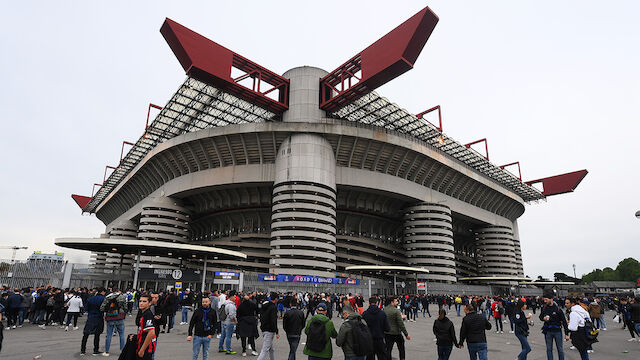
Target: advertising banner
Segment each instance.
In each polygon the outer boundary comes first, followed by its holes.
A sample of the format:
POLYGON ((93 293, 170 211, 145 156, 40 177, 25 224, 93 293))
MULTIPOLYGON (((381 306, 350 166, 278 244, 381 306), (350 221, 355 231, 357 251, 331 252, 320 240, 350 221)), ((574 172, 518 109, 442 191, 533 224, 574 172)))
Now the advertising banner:
POLYGON ((344 278, 331 278, 312 276, 290 275, 261 274, 260 274, 258 274, 258 281, 271 281, 284 282, 307 283, 327 284, 346 285, 360 285, 360 279, 344 278))
POLYGON ((139 271, 139 280, 159 280, 180 281, 199 281, 201 278, 201 270, 185 269, 169 269, 147 268, 140 268, 139 271))

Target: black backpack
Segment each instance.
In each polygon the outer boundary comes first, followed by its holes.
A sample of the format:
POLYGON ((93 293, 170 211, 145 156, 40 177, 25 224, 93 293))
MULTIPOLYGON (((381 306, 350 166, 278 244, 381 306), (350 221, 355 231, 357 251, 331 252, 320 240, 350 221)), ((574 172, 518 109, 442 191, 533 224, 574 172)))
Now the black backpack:
POLYGON ((325 323, 317 320, 315 320, 310 323, 308 332, 307 336, 307 340, 306 344, 308 349, 314 352, 322 352, 326 345, 326 328, 325 323))
POLYGON ((357 356, 366 356, 373 355, 373 340, 370 332, 368 326, 358 319, 359 320, 349 320, 352 326, 351 331, 352 348, 357 356))
POLYGON ((592 344, 598 342, 597 338, 599 334, 599 330, 595 328, 595 327, 590 319, 586 318, 584 319, 585 323, 584 328, 586 339, 589 344, 592 344))

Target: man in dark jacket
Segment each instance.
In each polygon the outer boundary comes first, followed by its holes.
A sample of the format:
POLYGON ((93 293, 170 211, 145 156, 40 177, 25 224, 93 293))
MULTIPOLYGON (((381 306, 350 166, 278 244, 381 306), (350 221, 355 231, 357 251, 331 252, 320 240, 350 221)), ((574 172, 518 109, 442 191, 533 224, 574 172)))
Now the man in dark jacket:
POLYGON ((468 351, 471 359, 487 360, 487 354, 488 350, 485 331, 491 329, 491 323, 483 316, 477 313, 473 305, 469 304, 466 305, 464 310, 466 315, 463 319, 460 332, 460 336, 459 347, 462 348, 465 340, 467 340, 468 351))
POLYGON ((277 304, 279 296, 276 292, 272 292, 270 295, 269 301, 264 304, 262 308, 261 324, 260 328, 263 333, 264 340, 260 355, 259 354, 258 360, 264 360, 268 353, 271 360, 275 359, 275 346, 273 343, 274 337, 278 339, 281 337, 278 332, 277 321, 278 318, 277 313, 277 304))
POLYGON ((377 357, 378 360, 387 360, 386 353, 385 332, 390 331, 390 325, 389 320, 385 312, 380 309, 377 305, 378 299, 372 296, 369 300, 369 308, 363 312, 362 318, 365 320, 371 334, 373 342, 373 354, 367 356, 367 360, 373 360, 377 357))
POLYGON ((211 309, 210 304, 210 299, 207 297, 201 297, 201 304, 203 305, 195 310, 192 316, 189 324, 187 341, 193 341, 193 359, 197 359, 202 347, 203 359, 208 359, 208 353, 211 339, 215 332, 215 325, 217 321, 216 311, 211 309))
POLYGON ((435 321, 433 327, 433 332, 436 337, 436 342, 439 359, 448 359, 454 346, 458 345, 457 343, 454 326, 450 319, 446 318, 446 311, 440 308, 438 317, 435 321))
POLYGON ((553 360, 553 342, 555 341, 559 359, 564 360, 564 354, 562 336, 563 329, 565 334, 565 340, 569 339, 568 325, 564 313, 554 301, 554 293, 552 289, 547 289, 544 291, 543 298, 545 304, 540 312, 539 319, 544 322, 542 329, 545 339, 548 360, 553 360))
POLYGON ((94 344, 93 355, 99 355, 100 334, 103 332, 104 328, 103 316, 100 307, 105 298, 105 289, 102 288, 98 290, 97 294, 88 300, 87 309, 88 314, 86 323, 85 323, 81 345, 81 355, 84 355, 86 351, 86 346, 89 335, 94 334, 94 344))
POLYGON ((298 301, 296 298, 292 298, 290 302, 290 309, 283 315, 283 328, 286 333, 290 349, 288 360, 295 360, 297 356, 295 356, 300 340, 301 331, 305 326, 305 317, 303 311, 298 308, 298 301))
POLYGON ((11 328, 15 329, 17 324, 18 315, 20 310, 23 299, 18 290, 19 289, 14 289, 13 293, 10 293, 7 299, 6 314, 7 312, 7 331, 11 328))

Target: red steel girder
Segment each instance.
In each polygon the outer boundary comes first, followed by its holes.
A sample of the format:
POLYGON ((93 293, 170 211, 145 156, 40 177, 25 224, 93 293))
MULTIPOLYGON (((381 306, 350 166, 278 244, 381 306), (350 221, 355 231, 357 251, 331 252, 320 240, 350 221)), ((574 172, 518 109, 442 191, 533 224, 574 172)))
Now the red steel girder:
POLYGON ((506 167, 514 165, 517 165, 518 169, 518 176, 521 181, 522 181, 522 177, 520 164, 519 161, 516 161, 511 163, 499 166, 500 169, 504 169, 506 167))
POLYGON ((471 148, 471 146, 478 143, 483 142, 485 143, 485 156, 484 156, 487 161, 489 160, 488 143, 486 138, 482 138, 484 139, 477 140, 470 143, 463 145, 467 148, 471 148))
POLYGON ((418 119, 423 119, 435 127, 438 131, 442 133, 443 131, 442 118, 441 111, 441 107, 442 106, 438 105, 431 108, 420 113, 415 115, 418 119), (426 119, 424 116, 425 115, 435 110, 439 111, 438 112, 439 125, 437 126, 426 119))
POLYGON ((288 102, 289 80, 271 71, 191 30, 172 20, 167 18, 161 27, 160 31, 182 66, 188 75, 201 81, 205 82, 275 113, 281 113, 288 109, 288 102), (249 77, 253 79, 253 87, 249 88, 238 82, 249 77), (246 74, 236 79, 232 78, 232 68, 236 68, 246 74), (277 101, 266 95, 277 89, 279 92, 277 101))
POLYGON ((91 201, 92 197, 85 196, 73 194, 71 196, 72 198, 81 209, 84 210, 84 209, 88 204, 91 201))
POLYGON ((321 97, 320 102, 320 108, 329 112, 333 112, 347 105, 414 67, 414 64, 436 25, 439 19, 430 8, 426 7, 336 69, 320 80, 321 97))
POLYGON ((562 194, 574 191, 581 181, 585 178, 588 173, 586 169, 577 171, 530 181, 525 182, 528 185, 532 185, 538 183, 542 183, 543 189, 542 195, 549 196, 562 194))

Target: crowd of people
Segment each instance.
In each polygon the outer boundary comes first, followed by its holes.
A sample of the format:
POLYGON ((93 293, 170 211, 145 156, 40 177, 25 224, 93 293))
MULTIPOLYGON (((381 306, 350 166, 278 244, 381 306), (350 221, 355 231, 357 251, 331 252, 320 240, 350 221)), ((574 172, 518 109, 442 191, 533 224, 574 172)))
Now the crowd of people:
POLYGON ((181 316, 179 325, 187 326, 187 342, 192 343, 192 359, 208 359, 211 342, 217 342, 218 352, 235 356, 238 345, 242 356, 253 355, 259 360, 275 358, 274 340, 285 334, 289 347, 288 360, 296 359, 296 352, 305 335, 303 353, 311 360, 329 359, 333 357, 334 345, 342 351, 346 360, 361 360, 390 359, 395 347, 401 360, 406 358, 405 341, 412 339, 404 324, 431 316, 430 306, 436 311, 433 325, 438 359, 448 359, 454 348, 467 348, 471 359, 487 359, 488 348, 486 330, 502 334, 506 325, 522 345, 516 360, 526 360, 531 350, 528 339, 535 315, 541 321, 548 359, 553 359, 555 349, 560 360, 564 359, 563 341, 570 341, 583 359, 589 359, 600 330, 607 330, 606 313, 615 314, 614 319, 628 329, 631 342, 640 337, 640 299, 623 297, 569 298, 559 298, 549 289, 540 297, 512 297, 429 295, 373 296, 366 300, 359 294, 334 294, 239 292, 233 290, 205 292, 180 291, 173 289, 164 292, 95 288, 59 289, 48 286, 34 289, 0 289, 0 319, 7 324, 0 327, 0 352, 2 348, 2 331, 13 331, 28 323, 44 330, 58 327, 67 331, 79 330, 78 317, 87 315, 80 343, 80 355, 86 355, 88 338, 93 335, 93 355, 110 356, 112 336, 119 336, 119 359, 153 359, 162 334, 173 331, 177 312, 181 316), (135 316, 136 331, 126 336, 125 318, 135 316), (450 317, 455 315, 463 317, 458 333, 450 317), (100 351, 101 337, 107 325, 103 351, 100 351), (263 338, 261 349, 257 348, 255 341, 261 334, 263 338), (234 341, 234 337, 239 338, 240 344, 234 341))

